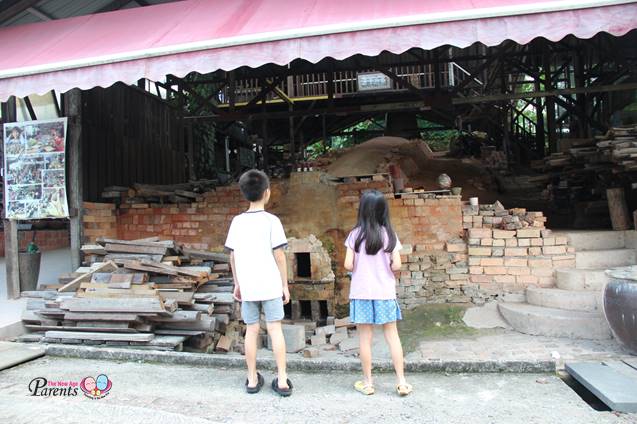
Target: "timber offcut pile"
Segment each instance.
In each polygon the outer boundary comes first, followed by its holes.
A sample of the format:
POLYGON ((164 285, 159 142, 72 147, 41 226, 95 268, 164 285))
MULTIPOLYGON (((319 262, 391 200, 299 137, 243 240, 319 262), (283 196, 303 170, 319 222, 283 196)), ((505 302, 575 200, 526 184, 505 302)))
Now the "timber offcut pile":
POLYGON ((214 190, 217 184, 217 180, 198 180, 193 182, 165 185, 135 184, 131 187, 113 186, 105 187, 101 195, 105 199, 120 203, 134 204, 153 203, 187 203, 197 201, 203 193, 214 190))
POLYGON ((559 209, 573 208, 579 217, 576 221, 581 222, 581 226, 587 226, 595 223, 599 224, 608 220, 608 208, 606 196, 606 189, 617 187, 630 187, 637 188, 637 126, 613 128, 603 135, 585 139, 567 139, 558 141, 559 151, 533 163, 533 168, 542 174, 528 179, 544 189, 544 197, 559 209))
POLYGON ((46 290, 24 293, 28 298, 23 317, 24 326, 32 332, 22 337, 22 341, 39 341, 51 343, 126 346, 144 349, 177 350, 185 349, 227 352, 232 349, 242 351, 240 343, 241 326, 238 321, 239 309, 233 298, 228 255, 186 248, 171 240, 161 241, 156 238, 131 241, 98 238, 98 244, 82 246, 87 258, 87 265, 68 275, 61 276, 57 285, 48 286, 46 290))
POLYGON ((619 173, 637 171, 637 126, 631 127, 613 128, 602 140, 597 142, 596 145, 604 158, 613 164, 613 173, 619 173))

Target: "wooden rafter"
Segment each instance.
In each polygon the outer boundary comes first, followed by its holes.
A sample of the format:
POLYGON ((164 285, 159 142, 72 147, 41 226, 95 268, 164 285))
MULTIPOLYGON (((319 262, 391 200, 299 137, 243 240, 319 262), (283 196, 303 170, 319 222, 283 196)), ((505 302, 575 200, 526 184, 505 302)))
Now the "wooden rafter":
POLYGON ((25 11, 29 8, 37 5, 40 0, 19 0, 8 3, 4 8, 0 9, 0 24, 7 21, 25 11))

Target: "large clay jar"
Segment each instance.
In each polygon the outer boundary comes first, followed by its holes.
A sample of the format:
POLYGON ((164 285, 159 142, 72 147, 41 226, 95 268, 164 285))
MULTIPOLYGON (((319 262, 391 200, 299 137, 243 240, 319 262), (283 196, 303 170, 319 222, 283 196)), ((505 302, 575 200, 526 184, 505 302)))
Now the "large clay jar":
POLYGON ((616 339, 631 353, 637 355, 637 266, 618 268, 607 272, 609 280, 604 289, 603 297, 604 313, 607 321, 616 339))

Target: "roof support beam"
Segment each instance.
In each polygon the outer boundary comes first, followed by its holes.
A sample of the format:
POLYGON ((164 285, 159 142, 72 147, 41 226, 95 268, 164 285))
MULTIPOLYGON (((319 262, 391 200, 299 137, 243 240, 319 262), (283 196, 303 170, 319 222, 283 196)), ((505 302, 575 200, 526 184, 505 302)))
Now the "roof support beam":
POLYGON ((26 9, 28 13, 37 17, 41 20, 44 21, 49 21, 53 20, 53 17, 43 12, 39 9, 35 7, 30 7, 26 9))
POLYGON ((0 11, 0 23, 7 21, 25 11, 29 8, 34 6, 41 0, 19 0, 14 2, 0 11))

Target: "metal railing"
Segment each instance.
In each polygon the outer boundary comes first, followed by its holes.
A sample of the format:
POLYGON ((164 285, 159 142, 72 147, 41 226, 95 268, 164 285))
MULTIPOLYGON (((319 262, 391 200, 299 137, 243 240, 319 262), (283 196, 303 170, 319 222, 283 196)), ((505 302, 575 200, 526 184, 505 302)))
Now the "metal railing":
MULTIPOLYGON (((265 97, 266 102, 282 102, 281 93, 285 95, 290 101, 301 101, 328 98, 330 79, 332 86, 332 91, 334 98, 349 96, 359 93, 357 85, 357 77, 359 73, 376 71, 372 69, 352 71, 336 71, 330 76, 327 72, 293 75, 281 80, 277 85, 278 93, 275 91, 268 93, 265 97)), ((415 87, 421 89, 431 89, 435 87, 435 79, 434 66, 430 64, 420 64, 418 65, 400 65, 387 67, 391 72, 415 87)), ((246 104, 261 92, 263 80, 253 79, 236 80, 234 91, 235 105, 240 106, 246 104)), ((449 88, 462 83, 472 76, 469 72, 453 61, 440 68, 440 86, 449 88)), ((226 86, 218 98, 220 106, 230 105, 230 87, 226 86)), ((476 90, 484 84, 474 77, 472 83, 466 85, 476 90)), ((390 90, 405 90, 398 82, 392 80, 390 90)))

